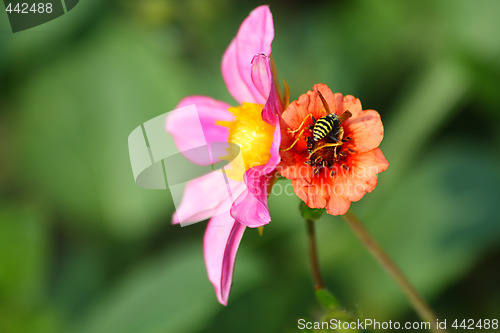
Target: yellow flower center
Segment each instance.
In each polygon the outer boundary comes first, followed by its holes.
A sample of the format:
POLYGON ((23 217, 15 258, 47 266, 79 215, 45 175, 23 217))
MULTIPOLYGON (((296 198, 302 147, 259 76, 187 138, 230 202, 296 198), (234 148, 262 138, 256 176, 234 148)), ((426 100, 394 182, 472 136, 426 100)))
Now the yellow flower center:
MULTIPOLYGON (((248 103, 244 103, 240 106, 227 109, 235 116, 235 121, 217 121, 218 124, 229 128, 229 135, 228 142, 235 144, 240 148, 240 156, 231 162, 231 170, 227 173, 229 177, 235 180, 243 180, 243 173, 250 168, 267 163, 270 157, 270 148, 272 143, 274 131, 274 127, 265 122, 261 116, 263 105, 248 103)), ((229 156, 235 155, 229 153, 229 156)))

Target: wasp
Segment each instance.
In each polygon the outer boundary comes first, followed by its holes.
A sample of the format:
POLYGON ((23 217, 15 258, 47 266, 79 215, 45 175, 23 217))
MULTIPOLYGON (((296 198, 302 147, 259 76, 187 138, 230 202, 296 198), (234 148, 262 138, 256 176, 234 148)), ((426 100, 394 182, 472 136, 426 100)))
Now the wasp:
POLYGON ((287 151, 294 147, 301 137, 306 129, 309 129, 312 133, 313 142, 318 142, 324 139, 331 139, 332 142, 321 145, 315 145, 315 149, 308 149, 310 157, 319 150, 328 147, 336 147, 342 145, 344 141, 343 139, 344 131, 341 125, 344 121, 352 116, 351 111, 346 110, 340 117, 334 113, 330 113, 329 106, 319 90, 318 94, 327 113, 326 115, 317 120, 310 114, 306 116, 298 128, 292 131, 290 129, 288 133, 295 133, 301 130, 297 138, 292 144, 292 145, 281 151, 287 151), (311 116, 313 123, 306 127, 302 128, 304 124, 308 119, 311 116))
POLYGON ((336 114, 329 114, 317 120, 311 115, 312 119, 313 119, 314 125, 312 128, 313 140, 317 142, 326 137, 330 137, 333 141, 338 142, 337 136, 340 134, 341 130, 339 118, 336 114))

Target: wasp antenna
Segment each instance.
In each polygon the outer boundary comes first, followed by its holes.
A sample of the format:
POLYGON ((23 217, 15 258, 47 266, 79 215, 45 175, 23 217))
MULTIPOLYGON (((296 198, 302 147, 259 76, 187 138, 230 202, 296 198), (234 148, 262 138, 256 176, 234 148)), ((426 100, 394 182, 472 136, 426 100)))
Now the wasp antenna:
POLYGON ((346 120, 350 118, 351 116, 352 118, 352 113, 348 110, 346 110, 339 118, 339 122, 342 123, 346 120))
POLYGON ((328 105, 325 99, 319 90, 318 89, 318 94, 325 108, 325 112, 326 110, 327 114, 330 114, 331 113, 328 105))

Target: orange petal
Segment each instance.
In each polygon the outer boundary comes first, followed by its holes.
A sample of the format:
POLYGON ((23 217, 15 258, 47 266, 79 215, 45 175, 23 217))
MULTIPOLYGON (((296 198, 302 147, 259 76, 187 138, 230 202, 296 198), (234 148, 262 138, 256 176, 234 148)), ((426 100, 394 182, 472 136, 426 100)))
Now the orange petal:
POLYGON ((282 125, 281 127, 285 129, 285 128, 289 128, 293 130, 297 129, 308 114, 307 108, 306 107, 309 103, 309 96, 304 94, 299 97, 299 100, 294 101, 290 103, 286 110, 283 112, 281 121, 282 125))
POLYGON ((326 184, 323 178, 315 177, 308 181, 304 178, 299 178, 292 181, 294 191, 298 197, 304 201, 308 207, 313 208, 325 208, 330 196, 329 191, 330 184, 326 184))
POLYGON ((359 201, 367 192, 371 192, 377 185, 377 174, 387 169, 389 164, 379 148, 373 150, 368 152, 352 155, 349 159, 350 168, 348 172, 344 170, 338 174, 335 180, 331 191, 335 191, 334 195, 340 195, 352 201, 359 201))
POLYGON ((344 137, 350 137, 353 139, 347 143, 347 147, 353 149, 358 153, 363 153, 378 147, 383 138, 384 130, 379 113, 373 110, 361 111, 361 115, 356 117, 354 116, 344 122, 344 137))
POLYGON ((320 110, 326 110, 317 92, 318 90, 324 98, 327 103, 330 110, 330 113, 334 113, 339 115, 343 113, 343 109, 341 111, 343 95, 339 93, 334 94, 327 85, 323 84, 315 84, 313 87, 313 91, 314 103, 311 103, 310 109, 317 112, 320 110))
POLYGON ((335 215, 342 215, 346 213, 349 210, 351 202, 347 199, 341 196, 331 196, 327 206, 326 205, 327 212, 328 214, 335 215))
POLYGON ((294 153, 282 153, 281 155, 282 159, 281 163, 277 167, 277 171, 284 177, 288 179, 305 178, 310 179, 312 175, 312 168, 304 163, 307 159, 307 155, 302 155, 294 153))
MULTIPOLYGON (((349 110, 352 114, 352 118, 350 119, 354 119, 363 115, 362 105, 361 104, 360 100, 351 95, 348 95, 343 97, 340 103, 339 107, 339 111, 337 114, 341 114, 347 110, 349 110)), ((337 94, 341 96, 343 95, 339 94, 337 94)))

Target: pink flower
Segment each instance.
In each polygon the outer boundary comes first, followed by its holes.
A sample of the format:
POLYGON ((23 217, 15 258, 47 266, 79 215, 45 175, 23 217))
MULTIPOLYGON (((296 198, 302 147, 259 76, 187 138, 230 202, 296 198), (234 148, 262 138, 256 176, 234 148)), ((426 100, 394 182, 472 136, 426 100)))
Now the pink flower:
POLYGON ((274 171, 280 160, 279 147, 281 136, 279 124, 279 118, 282 108, 273 79, 270 60, 271 46, 274 36, 274 30, 271 12, 267 6, 262 6, 255 9, 243 22, 237 34, 224 54, 222 61, 222 73, 228 89, 240 106, 232 107, 228 104, 203 96, 193 96, 183 99, 177 107, 181 107, 195 104, 199 120, 179 110, 172 111, 167 118, 166 129, 173 136, 177 146, 181 152, 208 144, 220 142, 227 142, 238 145, 244 162, 244 181, 228 174, 228 189, 221 185, 220 173, 210 173, 189 182, 186 187, 181 204, 173 217, 173 223, 186 223, 200 221, 211 217, 204 236, 204 254, 209 279, 214 286, 219 303, 226 305, 231 287, 234 263, 238 246, 246 227, 258 227, 269 223, 270 217, 267 202, 268 189, 274 180, 274 171), (195 121, 200 122, 204 137, 201 141, 190 126, 195 121))

